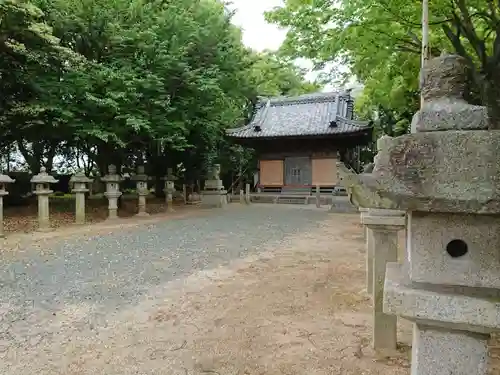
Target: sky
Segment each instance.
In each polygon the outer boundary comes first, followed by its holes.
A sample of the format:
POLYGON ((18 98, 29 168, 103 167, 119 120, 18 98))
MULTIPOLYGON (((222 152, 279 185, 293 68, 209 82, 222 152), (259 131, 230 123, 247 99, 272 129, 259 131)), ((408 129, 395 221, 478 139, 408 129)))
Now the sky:
MULTIPOLYGON (((283 0, 232 0, 232 7, 237 12, 233 18, 233 23, 243 29, 243 40, 244 44, 253 49, 258 51, 262 51, 267 49, 272 50, 277 50, 283 42, 286 36, 286 30, 282 29, 275 25, 267 23, 264 18, 264 12, 271 10, 275 7, 283 5, 283 0)), ((302 60, 297 62, 300 67, 310 69, 311 65, 307 60, 302 60)), ((313 81, 318 73, 310 72, 305 78, 313 81)))
MULTIPOLYGON (((243 29, 243 40, 244 44, 253 49, 258 51, 267 50, 277 50, 283 42, 286 36, 286 30, 282 29, 275 25, 267 23, 264 18, 264 12, 271 10, 275 7, 283 5, 283 0, 232 0, 232 7, 236 12, 232 22, 243 29)), ((303 58, 295 62, 302 68, 311 69, 312 64, 303 58)), ((311 72, 306 75, 307 80, 314 81, 319 72, 311 72)), ((336 89, 332 86, 328 85, 324 87, 323 91, 332 91, 336 89)), ((360 87, 354 81, 347 86, 360 87)))
POLYGON ((232 7, 237 11, 233 19, 233 23, 239 26, 243 29, 243 42, 253 49, 260 51, 267 49, 275 50, 279 48, 285 38, 286 30, 279 29, 276 25, 272 25, 267 23, 264 18, 264 12, 272 9, 283 4, 283 0, 232 0, 232 7))

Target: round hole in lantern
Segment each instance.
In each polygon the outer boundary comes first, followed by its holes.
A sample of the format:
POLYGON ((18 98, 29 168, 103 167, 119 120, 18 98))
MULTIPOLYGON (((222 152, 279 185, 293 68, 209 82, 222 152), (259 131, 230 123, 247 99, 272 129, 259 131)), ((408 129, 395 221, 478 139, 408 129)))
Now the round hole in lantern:
POLYGON ((458 239, 455 239, 451 241, 446 245, 446 252, 453 258, 458 258, 463 256, 468 253, 468 246, 466 242, 462 240, 458 239))

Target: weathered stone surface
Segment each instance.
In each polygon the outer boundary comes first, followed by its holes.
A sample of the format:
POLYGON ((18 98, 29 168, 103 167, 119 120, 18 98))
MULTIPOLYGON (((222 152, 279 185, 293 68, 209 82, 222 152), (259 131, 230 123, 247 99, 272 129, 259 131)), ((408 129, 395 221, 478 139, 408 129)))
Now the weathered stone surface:
POLYGON ((371 264, 367 267, 373 268, 367 272, 372 276, 371 289, 370 291, 373 296, 373 345, 374 349, 391 349, 395 350, 397 345, 397 316, 383 313, 384 284, 387 262, 397 262, 398 258, 398 231, 405 228, 405 212, 397 211, 371 209, 362 213, 362 223, 368 227, 371 231, 372 248, 367 248, 371 256, 371 264))
POLYGON ((372 173, 374 167, 374 163, 370 163, 366 164, 363 168, 363 173, 372 173))
POLYGON ((58 181, 52 176, 47 173, 45 167, 42 167, 39 174, 33 176, 30 182, 36 184, 48 184, 57 183, 58 181))
POLYGON ((222 180, 206 180, 205 182, 204 189, 207 190, 224 190, 224 188, 222 180))
POLYGON ((106 191, 104 194, 108 199, 108 209, 109 213, 108 216, 108 220, 113 220, 118 218, 118 198, 122 195, 119 184, 122 180, 122 176, 120 176, 117 172, 116 166, 112 165, 109 165, 108 170, 108 174, 101 178, 102 181, 106 182, 106 191))
MULTIPOLYGON (((408 211, 407 247, 405 263, 389 262, 386 269, 383 313, 401 316, 415 322, 411 374, 416 375, 486 373, 486 334, 500 330, 500 278, 500 256, 498 250, 500 239, 497 230, 499 222, 497 216, 486 216, 500 213, 500 131, 488 131, 489 121, 484 108, 470 105, 463 100, 467 79, 467 66, 463 59, 456 56, 445 56, 432 60, 425 69, 426 82, 423 89, 424 107, 414 118, 413 134, 393 138, 384 136, 377 143, 378 151, 373 172, 369 174, 355 175, 346 169, 341 169, 342 177, 356 202, 375 208, 399 208, 408 211)), ((375 263, 379 248, 375 245, 375 263)))
POLYGON ((70 182, 71 185, 78 184, 88 184, 93 182, 93 179, 88 178, 83 172, 80 172, 76 173, 71 177, 69 182, 70 182))
POLYGON ((423 108, 415 114, 412 123, 412 132, 453 130, 462 129, 469 130, 488 129, 489 123, 486 107, 473 105, 466 102, 464 98, 467 88, 469 69, 467 62, 464 58, 456 55, 447 55, 429 60, 424 69, 424 85, 422 91, 424 102, 423 108))
POLYGON ((145 167, 141 165, 137 167, 137 173, 130 177, 132 181, 141 182, 147 182, 149 179, 148 175, 145 172, 145 167))
POLYGON ((451 374, 456 375, 486 375, 488 372, 488 350, 487 345, 488 335, 468 334, 457 331, 451 331, 447 332, 439 329, 434 329, 425 325, 415 324, 413 332, 412 370, 412 374, 423 375, 451 374), (436 353, 439 353, 439 360, 436 360, 436 353))
POLYGON ((407 319, 448 329, 461 330, 480 333, 490 333, 500 330, 500 305, 497 291, 493 290, 485 291, 473 291, 465 288, 455 287, 430 286, 425 284, 411 284, 404 266, 396 263, 388 263, 384 288, 384 304, 383 309, 386 314, 395 314, 407 319))
POLYGON ((214 164, 211 170, 211 180, 219 180, 220 178, 221 167, 220 164, 214 164))
POLYGON ((500 254, 498 250, 500 246, 500 233, 498 229, 500 221, 498 217, 455 214, 433 214, 414 212, 409 216, 408 225, 408 231, 410 238, 408 253, 411 258, 409 269, 411 281, 416 282, 443 285, 458 285, 467 287, 490 288, 500 289, 500 254), (466 248, 462 248, 462 244, 466 244, 466 248), (464 255, 458 251, 465 251, 464 255))
POLYGON ((354 175, 344 168, 340 167, 339 172, 346 188, 351 191, 360 206, 421 211, 479 213, 484 214, 500 213, 500 131, 455 131, 451 132, 429 132, 412 134, 384 140, 384 148, 378 153, 376 165, 372 174, 354 175))
POLYGON ((457 55, 442 55, 442 56, 430 59, 426 63, 424 67, 424 82, 422 88, 422 95, 425 101, 441 98, 454 98, 459 99, 464 98, 467 89, 468 69, 467 61, 464 58, 457 55))
POLYGON ((202 206, 206 207, 210 207, 223 208, 227 206, 227 190, 206 190, 201 192, 201 202, 202 206))
POLYGON ((4 232, 3 211, 3 198, 4 196, 10 194, 6 190, 6 186, 7 184, 15 182, 15 180, 4 174, 0 174, 0 238, 1 238, 5 237, 4 232))
POLYGON ((91 183, 94 181, 87 177, 82 171, 73 175, 70 179, 70 183, 72 186, 72 190, 75 194, 75 224, 85 224, 85 193, 89 191, 87 184, 91 183))
POLYGON ((5 174, 0 174, 0 184, 4 184, 13 183, 16 181, 9 176, 5 174))
POLYGON ((40 173, 32 177, 31 182, 35 184, 35 189, 33 193, 37 195, 38 205, 38 230, 43 232, 51 230, 50 222, 49 199, 49 195, 54 192, 50 188, 50 184, 59 182, 52 176, 47 173, 45 168, 43 166, 40 170, 40 173))

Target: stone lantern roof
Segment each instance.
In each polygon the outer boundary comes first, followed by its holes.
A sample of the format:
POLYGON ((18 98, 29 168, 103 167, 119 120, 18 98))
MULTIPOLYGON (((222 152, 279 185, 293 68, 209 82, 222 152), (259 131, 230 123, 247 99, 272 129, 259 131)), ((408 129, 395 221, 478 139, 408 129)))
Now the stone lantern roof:
POLYGON ((83 172, 78 172, 71 177, 69 182, 72 183, 89 183, 93 182, 93 179, 88 178, 83 172))
POLYGON ((149 178, 147 174, 146 176, 145 169, 145 167, 141 165, 137 167, 137 173, 131 176, 131 180, 141 182, 148 181, 149 178))
POLYGON ((45 167, 42 167, 39 174, 33 176, 30 182, 32 183, 39 184, 51 184, 59 182, 53 176, 48 174, 45 167))
POLYGON ((122 181, 123 180, 122 178, 117 172, 116 166, 111 164, 111 165, 108 166, 108 174, 107 174, 101 178, 102 181, 107 182, 113 182, 117 183, 122 181))
POLYGON ((16 181, 13 179, 9 176, 5 174, 0 174, 0 184, 14 183, 16 181))

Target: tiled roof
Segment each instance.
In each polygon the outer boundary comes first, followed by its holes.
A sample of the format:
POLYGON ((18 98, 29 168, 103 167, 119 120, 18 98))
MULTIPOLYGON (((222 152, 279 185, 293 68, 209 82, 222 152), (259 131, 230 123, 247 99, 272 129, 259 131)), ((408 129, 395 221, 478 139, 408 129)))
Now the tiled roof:
POLYGON ((347 118, 346 103, 352 108, 352 100, 348 94, 341 94, 337 92, 329 93, 309 94, 296 97, 277 97, 261 101, 257 106, 253 117, 249 124, 239 128, 227 130, 228 136, 236 138, 255 138, 318 135, 359 133, 366 130, 370 125, 366 122, 355 121, 347 118))

